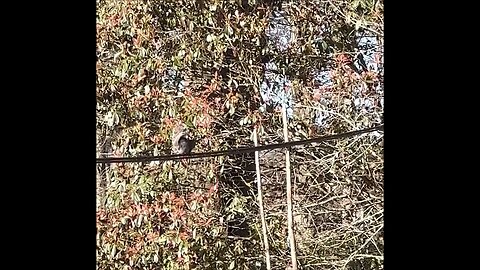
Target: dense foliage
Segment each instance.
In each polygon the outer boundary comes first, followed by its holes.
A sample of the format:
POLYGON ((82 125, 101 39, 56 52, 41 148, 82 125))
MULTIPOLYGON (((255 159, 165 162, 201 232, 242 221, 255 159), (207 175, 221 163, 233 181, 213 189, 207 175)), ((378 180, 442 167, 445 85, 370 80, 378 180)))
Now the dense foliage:
MULTIPOLYGON (((366 128, 383 122, 383 1, 371 0, 292 1, 230 0, 129 0, 123 1, 97 0, 97 140, 99 156, 132 156, 170 154, 172 130, 177 123, 186 123, 197 141, 194 152, 205 152, 253 145, 251 138, 253 127, 258 127, 260 144, 283 142, 280 102, 288 104, 290 141, 366 128)), ((237 155, 181 162, 173 161, 99 166, 97 181, 97 269, 262 269, 265 262, 256 192, 253 155, 237 155)), ((300 269, 383 269, 383 135, 377 132, 356 137, 291 149, 294 185, 295 232, 300 269)), ((262 179, 272 265, 274 269, 285 269, 290 263, 286 236, 285 158, 282 151, 269 151, 261 154, 262 179)))

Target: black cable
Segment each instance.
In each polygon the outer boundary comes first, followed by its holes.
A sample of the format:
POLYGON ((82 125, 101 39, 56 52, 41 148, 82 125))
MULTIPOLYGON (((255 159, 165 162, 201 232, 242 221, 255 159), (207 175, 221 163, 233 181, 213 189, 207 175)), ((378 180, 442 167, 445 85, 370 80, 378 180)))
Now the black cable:
POLYGON ((243 147, 227 150, 200 153, 182 154, 155 156, 124 157, 97 158, 95 162, 100 164, 109 163, 125 163, 140 162, 161 161, 185 159, 203 158, 208 157, 223 156, 227 155, 249 153, 257 151, 269 150, 273 149, 290 147, 294 146, 307 144, 316 142, 320 142, 354 136, 379 130, 383 130, 384 124, 373 127, 339 134, 323 136, 306 140, 296 141, 252 147, 243 147))

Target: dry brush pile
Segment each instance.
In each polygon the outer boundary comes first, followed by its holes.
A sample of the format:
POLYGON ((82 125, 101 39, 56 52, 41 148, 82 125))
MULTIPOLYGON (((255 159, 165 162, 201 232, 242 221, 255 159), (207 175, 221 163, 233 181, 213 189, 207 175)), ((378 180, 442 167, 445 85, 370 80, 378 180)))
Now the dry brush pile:
MULTIPOLYGON (((253 145, 252 130, 257 127, 260 144, 283 143, 281 101, 287 102, 289 140, 298 140, 370 127, 383 122, 383 1, 364 0, 354 1, 240 1, 206 1, 97 0, 97 157, 119 156, 160 155, 170 153, 172 132, 177 124, 186 123, 196 141, 194 152, 206 152, 253 145)), ((181 161, 98 165, 97 178, 97 269, 265 269, 265 260, 255 180, 255 161, 254 153, 181 161)), ((350 138, 291 148, 295 234, 299 269, 383 269, 383 133, 375 132, 350 138)), ((272 269, 285 269, 291 264, 287 236, 284 149, 260 152, 260 165, 272 269)))

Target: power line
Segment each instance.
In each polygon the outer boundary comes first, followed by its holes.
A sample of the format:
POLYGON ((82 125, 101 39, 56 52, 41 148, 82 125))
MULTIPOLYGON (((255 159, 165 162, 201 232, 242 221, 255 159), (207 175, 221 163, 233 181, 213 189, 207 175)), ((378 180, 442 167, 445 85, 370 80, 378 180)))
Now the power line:
POLYGON ((299 145, 303 145, 316 142, 316 143, 326 141, 355 136, 380 130, 383 130, 384 126, 383 124, 377 126, 360 130, 331 135, 322 136, 305 140, 296 141, 252 147, 243 147, 226 150, 209 152, 185 154, 166 155, 158 156, 149 156, 127 157, 120 157, 98 158, 96 160, 96 164, 117 163, 150 162, 151 161, 161 161, 185 159, 190 159, 210 157, 231 155, 235 154, 252 153, 250 152, 269 150, 273 149, 290 147, 299 145))

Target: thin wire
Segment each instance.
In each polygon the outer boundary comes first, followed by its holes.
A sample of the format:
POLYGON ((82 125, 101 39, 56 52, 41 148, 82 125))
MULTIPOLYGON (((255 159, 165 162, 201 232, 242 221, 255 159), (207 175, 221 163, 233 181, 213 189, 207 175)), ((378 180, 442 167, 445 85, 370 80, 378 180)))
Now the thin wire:
POLYGON ((209 152, 185 154, 166 155, 158 156, 149 156, 127 157, 119 157, 99 158, 95 159, 97 164, 112 163, 130 163, 139 162, 162 161, 185 159, 205 158, 208 157, 223 156, 237 154, 251 153, 257 151, 261 151, 295 146, 326 141, 355 136, 379 130, 383 130, 384 126, 383 124, 377 126, 360 130, 331 135, 329 135, 298 141, 293 141, 282 143, 266 145, 254 147, 243 147, 226 150, 209 152))

